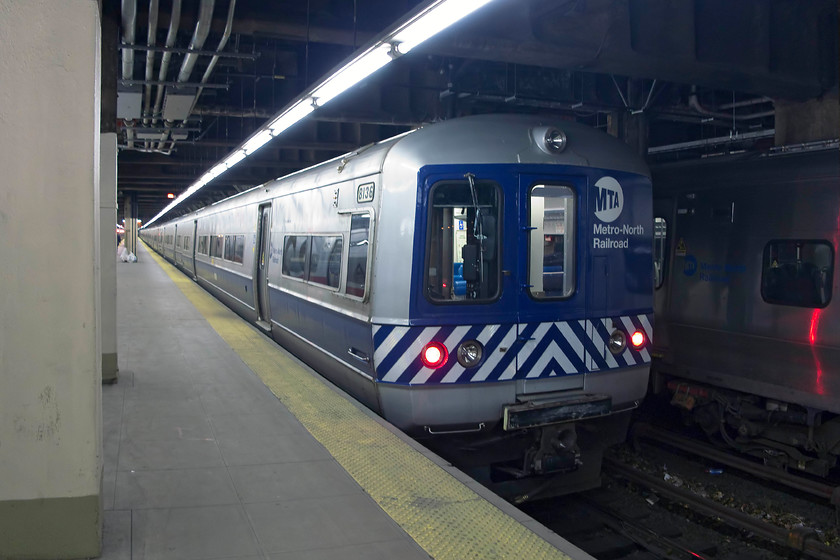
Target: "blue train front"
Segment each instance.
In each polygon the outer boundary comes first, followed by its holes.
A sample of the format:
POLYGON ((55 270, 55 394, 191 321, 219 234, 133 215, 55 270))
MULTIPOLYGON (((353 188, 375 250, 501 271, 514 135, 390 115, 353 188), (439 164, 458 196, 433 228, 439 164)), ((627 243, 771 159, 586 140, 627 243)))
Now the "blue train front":
POLYGON ((554 471, 578 471, 566 481, 574 489, 597 484, 602 448, 624 440, 629 413, 645 395, 651 358, 648 350, 652 334, 652 228, 651 185, 644 165, 620 142, 572 122, 549 125, 533 119, 527 125, 497 116, 466 119, 459 127, 436 124, 427 135, 409 135, 390 151, 384 170, 373 322, 374 365, 383 416, 414 435, 448 435, 446 455, 460 445, 469 451, 459 457, 460 463, 493 464, 493 477, 507 473, 512 479, 554 471), (388 251, 401 236, 411 238, 411 251, 388 251), (416 192, 389 192, 388 185, 416 184, 416 192), (407 223, 405 208, 412 204, 413 224, 407 223), (586 423, 585 435, 578 436, 580 420, 586 423), (388 296, 387 292, 403 293, 402 300, 388 296))

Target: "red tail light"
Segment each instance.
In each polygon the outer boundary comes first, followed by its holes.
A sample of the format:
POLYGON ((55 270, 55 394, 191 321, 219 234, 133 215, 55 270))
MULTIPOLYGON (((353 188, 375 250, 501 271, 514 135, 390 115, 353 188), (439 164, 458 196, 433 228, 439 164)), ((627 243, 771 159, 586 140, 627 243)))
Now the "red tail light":
POLYGON ((635 331, 631 336, 631 343, 633 347, 638 349, 644 345, 645 341, 645 335, 640 331, 635 331))
POLYGON ((448 358, 448 352, 445 346, 438 342, 429 342, 424 348, 421 354, 421 360, 426 367, 436 369, 444 365, 448 358))

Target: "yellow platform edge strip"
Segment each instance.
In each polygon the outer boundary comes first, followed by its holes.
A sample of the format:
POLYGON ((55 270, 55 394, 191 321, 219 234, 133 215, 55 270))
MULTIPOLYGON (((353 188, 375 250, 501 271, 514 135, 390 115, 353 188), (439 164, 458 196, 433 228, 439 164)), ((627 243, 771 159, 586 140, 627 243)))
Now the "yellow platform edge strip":
POLYGON ((477 494, 385 428, 305 370, 274 341, 258 333, 237 315, 147 247, 148 252, 220 336, 261 379, 312 435, 403 530, 435 560, 498 559, 534 560, 571 558, 477 494))

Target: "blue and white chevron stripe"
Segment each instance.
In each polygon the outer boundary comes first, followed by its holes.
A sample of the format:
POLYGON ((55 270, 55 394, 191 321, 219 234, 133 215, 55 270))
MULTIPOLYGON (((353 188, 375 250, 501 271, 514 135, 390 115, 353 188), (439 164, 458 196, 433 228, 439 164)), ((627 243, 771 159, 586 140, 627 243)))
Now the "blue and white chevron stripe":
POLYGON ((652 339, 651 314, 588 320, 511 324, 411 327, 388 325, 374 325, 374 364, 379 382, 412 385, 421 385, 507 381, 517 379, 536 379, 561 375, 570 375, 647 364, 652 360, 647 349, 636 350, 629 347, 620 355, 614 355, 606 348, 609 335, 617 328, 629 335, 636 330, 642 330, 647 338, 647 347, 652 339), (465 370, 457 361, 454 354, 459 344, 468 340, 478 340, 484 347, 484 358, 479 366, 465 370), (435 370, 425 367, 420 360, 421 350, 431 341, 442 342, 451 354, 445 366, 435 370))

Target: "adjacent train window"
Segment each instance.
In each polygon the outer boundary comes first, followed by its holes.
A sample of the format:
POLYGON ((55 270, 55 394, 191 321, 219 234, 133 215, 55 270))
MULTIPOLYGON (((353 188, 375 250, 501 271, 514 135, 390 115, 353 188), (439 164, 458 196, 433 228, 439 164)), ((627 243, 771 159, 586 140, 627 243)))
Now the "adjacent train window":
POLYGON ((353 214, 351 218, 346 286, 346 294, 364 298, 366 283, 368 258, 370 242, 370 214, 353 214))
POLYGON ((184 248, 185 250, 189 250, 191 238, 191 236, 185 236, 184 239, 184 248))
POLYGON ((575 288, 574 254, 575 230, 575 193, 570 187, 557 185, 536 185, 531 188, 529 199, 529 222, 530 230, 528 283, 530 287, 530 294, 537 299, 562 298, 570 296, 575 288))
POLYGON ((284 248, 282 262, 282 273, 287 276, 305 280, 308 267, 307 263, 309 256, 309 236, 286 236, 284 244, 284 248))
POLYGON ((661 217, 655 217, 654 222, 654 283, 655 289, 660 289, 664 282, 666 255, 667 223, 665 219, 661 217))
POLYGON ((431 188, 428 208, 429 212, 425 283, 427 298, 434 302, 468 302, 488 301, 497 298, 500 292, 500 281, 499 218, 501 214, 501 190, 495 182, 476 180, 470 175, 467 180, 439 182, 431 188))
POLYGON ((311 236, 311 247, 309 265, 309 281, 334 288, 339 288, 343 242, 341 236, 311 236))
POLYGON ((210 257, 222 257, 223 255, 224 235, 216 235, 211 237, 210 252, 210 257))
POLYGON ((834 253, 832 245, 828 241, 814 240, 773 240, 764 249, 761 291, 763 299, 768 303, 812 308, 822 308, 827 306, 831 298, 834 253))
POLYGON ((208 252, 208 236, 200 236, 198 239, 197 253, 206 255, 208 252))

